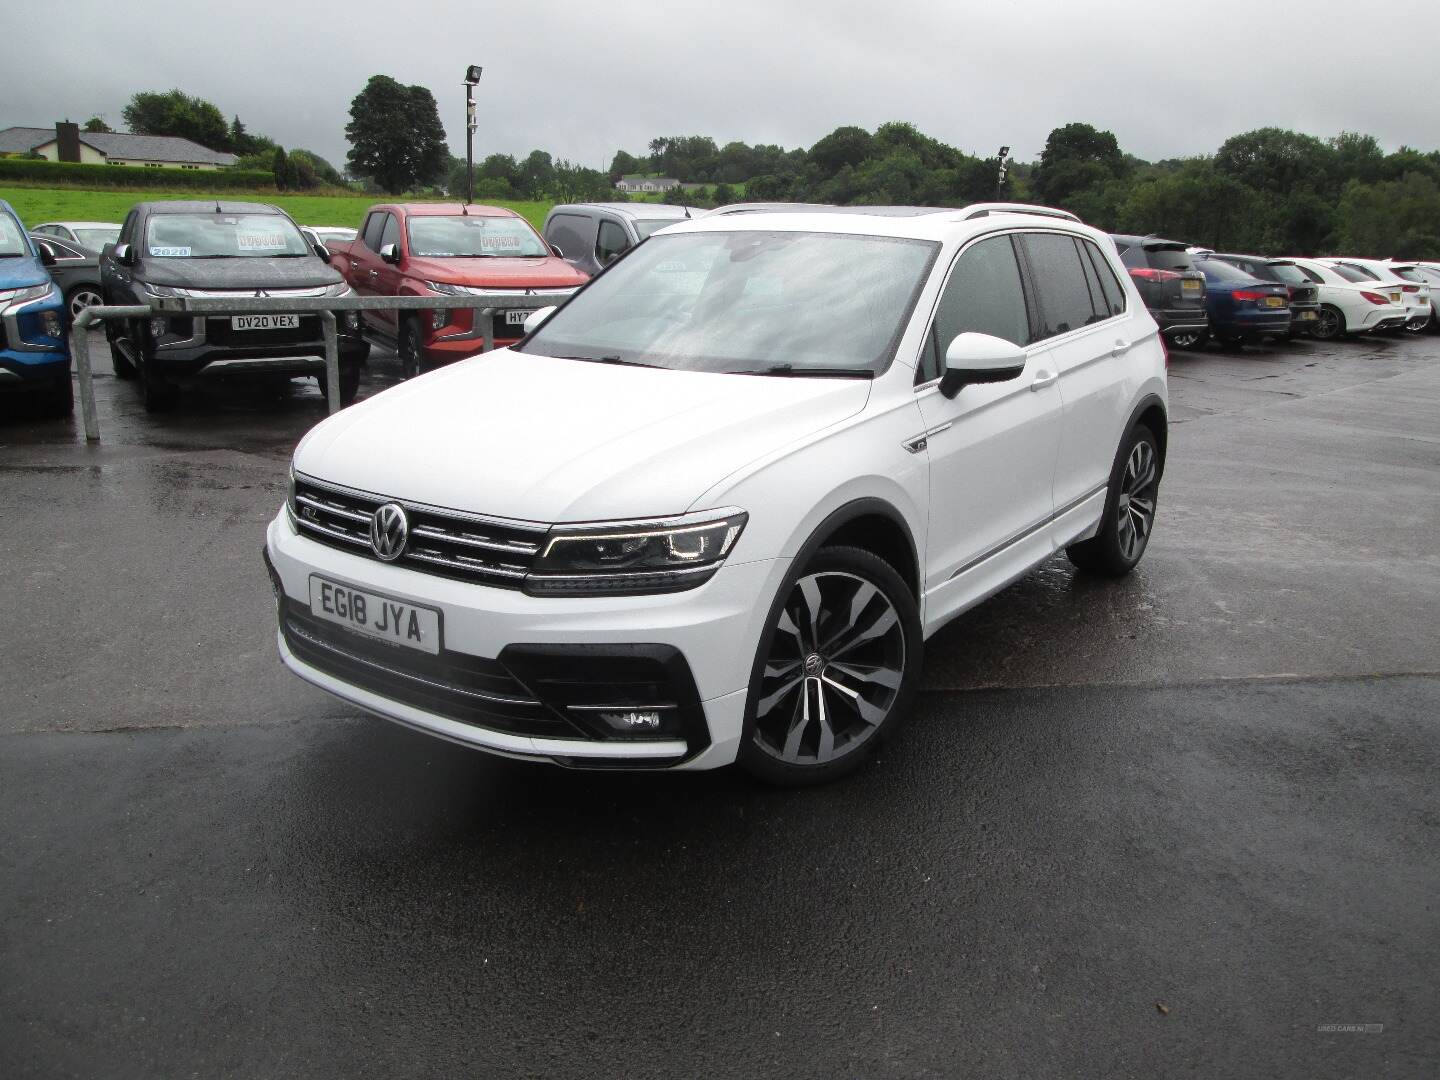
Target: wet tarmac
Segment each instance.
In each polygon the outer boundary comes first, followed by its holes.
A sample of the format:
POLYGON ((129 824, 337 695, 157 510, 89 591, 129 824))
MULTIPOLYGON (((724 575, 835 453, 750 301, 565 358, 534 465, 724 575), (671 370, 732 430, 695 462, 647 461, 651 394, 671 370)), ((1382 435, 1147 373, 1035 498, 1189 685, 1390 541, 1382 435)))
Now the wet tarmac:
MULTIPOLYGON (((0 656, 0 1076, 550 1075, 1422 1076, 1440 1069, 1440 816, 1433 783, 1440 760, 1440 337, 1174 354, 1170 454, 1155 538, 1139 571, 1122 583, 1089 582, 1057 559, 931 639, 920 708, 901 736, 851 782, 799 794, 758 789, 735 775, 599 776, 498 761, 365 718, 288 676, 274 657, 271 602, 257 553, 295 442, 324 412, 313 382, 280 396, 215 390, 193 396, 176 417, 147 417, 134 385, 97 379, 103 443, 87 448, 75 427, 0 405, 0 656)), ((362 393, 395 382, 394 357, 376 355, 362 393)))

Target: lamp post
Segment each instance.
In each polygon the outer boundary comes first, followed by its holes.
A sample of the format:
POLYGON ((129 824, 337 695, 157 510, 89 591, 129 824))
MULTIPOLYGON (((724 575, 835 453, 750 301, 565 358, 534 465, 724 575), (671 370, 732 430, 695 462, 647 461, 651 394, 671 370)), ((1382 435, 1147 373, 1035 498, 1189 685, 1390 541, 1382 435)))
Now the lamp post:
POLYGON ((998 160, 999 158, 997 177, 996 202, 1003 200, 1003 189, 1007 174, 1007 164, 1010 148, 1006 146, 1002 146, 999 151, 998 160))
POLYGON ((466 162, 467 166, 466 179, 466 204, 473 202, 473 138, 476 128, 475 103, 473 97, 474 88, 480 80, 483 70, 481 66, 469 65, 466 71, 464 82, 466 93, 466 162))

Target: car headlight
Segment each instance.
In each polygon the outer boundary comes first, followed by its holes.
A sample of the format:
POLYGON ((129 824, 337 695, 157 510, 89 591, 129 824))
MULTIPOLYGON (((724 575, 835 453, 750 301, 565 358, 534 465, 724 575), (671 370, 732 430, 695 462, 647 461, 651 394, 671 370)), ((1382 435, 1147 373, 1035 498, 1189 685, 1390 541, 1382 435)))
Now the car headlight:
POLYGON ((141 287, 150 295, 156 297, 162 297, 171 298, 187 295, 185 290, 168 286, 143 282, 141 287))
POLYGON ((353 291, 349 285, 345 282, 341 281, 333 284, 328 287, 325 294, 328 297, 340 297, 353 295, 353 291))
POLYGON ((558 528, 550 534, 525 581, 525 591, 533 595, 632 595, 680 591, 696 587, 712 577, 736 543, 748 518, 744 512, 736 511, 719 518, 668 527, 649 525, 610 528, 599 526, 580 529, 558 528))
POLYGON ((465 287, 453 284, 441 282, 425 281, 426 287, 433 292, 443 295, 456 296, 468 295, 468 291, 465 287))

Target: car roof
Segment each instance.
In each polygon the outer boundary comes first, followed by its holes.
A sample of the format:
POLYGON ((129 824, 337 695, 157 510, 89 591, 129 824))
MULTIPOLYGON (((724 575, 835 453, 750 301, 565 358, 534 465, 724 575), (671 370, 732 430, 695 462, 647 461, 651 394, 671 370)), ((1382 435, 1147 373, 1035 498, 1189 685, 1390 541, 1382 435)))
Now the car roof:
POLYGON ((682 220, 699 216, 706 211, 674 204, 602 202, 586 202, 580 203, 559 204, 551 209, 550 213, 569 212, 579 210, 603 210, 625 216, 635 220, 682 220))
POLYGON ((1118 243, 1122 242, 1127 246, 1142 246, 1148 250, 1157 249, 1183 249, 1189 251, 1188 246, 1179 241, 1171 240, 1153 235, 1140 236, 1131 234, 1125 234, 1111 233, 1111 238, 1118 243))
POLYGON ((1241 259, 1268 264, 1281 263, 1287 263, 1293 261, 1285 257, 1278 257, 1233 253, 1212 253, 1208 257, 1223 259, 1241 259))
POLYGON ((708 214, 667 227, 665 234, 695 231, 804 231, 906 238, 944 242, 991 230, 996 223, 1009 227, 1059 227, 1098 239, 1106 234, 1087 225, 1070 214, 1044 207, 986 203, 959 208, 846 206, 838 207, 808 205, 758 209, 752 212, 708 214))
POLYGON ((285 213, 274 205, 249 202, 236 202, 221 200, 175 200, 137 203, 136 209, 148 215, 163 214, 205 214, 209 213, 232 214, 270 214, 281 215, 285 213))
POLYGON ((522 216, 507 208, 481 204, 447 203, 425 203, 394 203, 378 205, 371 209, 398 209, 410 216, 469 216, 518 218, 522 216))
POLYGON ((62 221, 49 221, 40 223, 32 227, 32 229, 44 226, 59 226, 69 228, 120 228, 122 224, 115 222, 87 221, 60 220, 62 221))

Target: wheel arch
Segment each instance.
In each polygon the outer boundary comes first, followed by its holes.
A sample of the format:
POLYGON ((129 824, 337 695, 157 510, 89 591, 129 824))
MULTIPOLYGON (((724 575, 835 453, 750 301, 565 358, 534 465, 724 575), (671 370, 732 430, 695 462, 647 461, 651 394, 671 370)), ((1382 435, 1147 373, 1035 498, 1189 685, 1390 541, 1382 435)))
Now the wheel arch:
POLYGON ((903 514, 890 502, 874 496, 863 496, 846 502, 830 512, 814 527, 796 552, 795 563, 802 566, 816 551, 828 546, 852 546, 868 551, 890 564, 906 583, 918 604, 921 600, 921 573, 918 547, 911 529, 903 514))
POLYGON ((1163 475, 1167 455, 1168 435, 1168 415, 1164 401, 1157 394, 1148 394, 1134 406, 1124 429, 1126 434, 1138 425, 1147 427, 1155 437, 1160 460, 1160 470, 1163 475))

